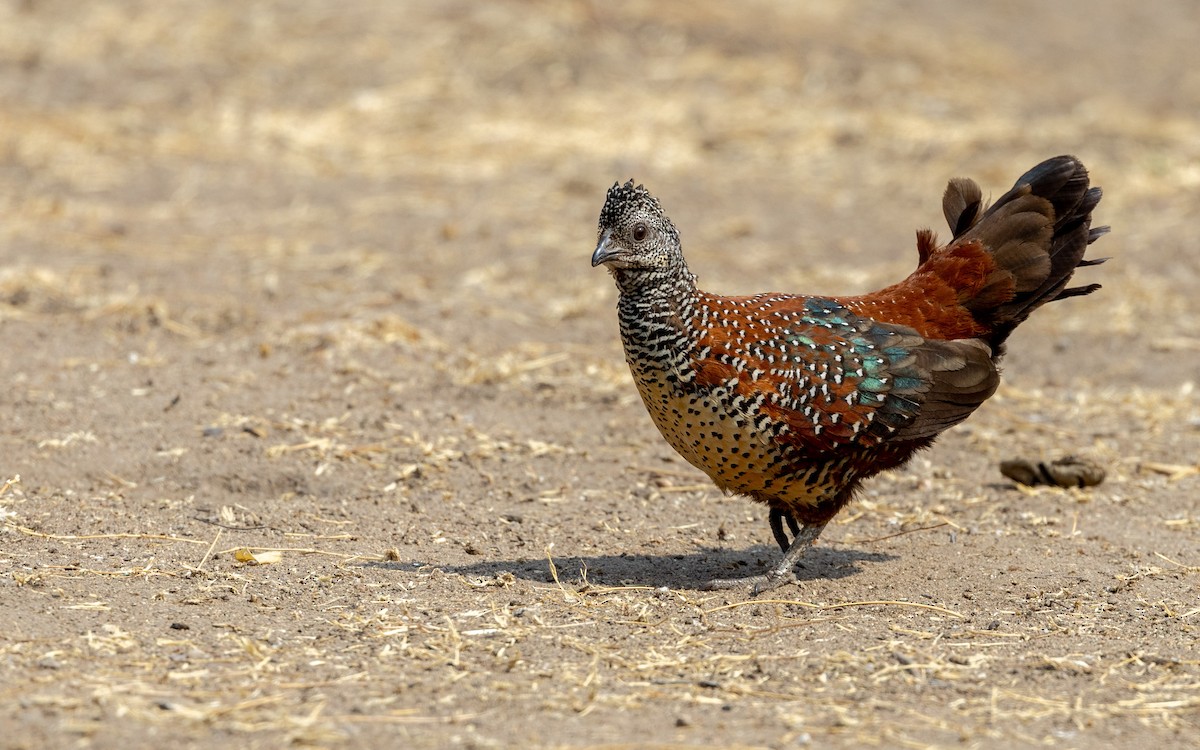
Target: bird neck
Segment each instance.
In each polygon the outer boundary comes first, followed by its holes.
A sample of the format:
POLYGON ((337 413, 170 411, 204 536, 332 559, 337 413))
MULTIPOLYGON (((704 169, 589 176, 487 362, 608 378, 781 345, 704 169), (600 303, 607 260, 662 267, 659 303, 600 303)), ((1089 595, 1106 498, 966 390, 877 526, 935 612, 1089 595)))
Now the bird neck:
POLYGON ((695 277, 683 263, 662 269, 630 271, 619 269, 613 273, 619 289, 618 314, 625 339, 653 339, 663 342, 665 338, 684 343, 692 338, 693 331, 690 323, 699 298, 695 277))
POLYGON ((681 259, 660 268, 618 268, 611 271, 622 298, 659 301, 679 299, 696 295, 696 277, 681 259))

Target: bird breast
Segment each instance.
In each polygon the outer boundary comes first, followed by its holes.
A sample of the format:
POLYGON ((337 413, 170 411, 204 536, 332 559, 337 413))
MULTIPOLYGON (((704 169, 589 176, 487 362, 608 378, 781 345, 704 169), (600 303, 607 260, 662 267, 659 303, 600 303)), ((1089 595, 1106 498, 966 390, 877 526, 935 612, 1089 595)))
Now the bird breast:
POLYGON ((736 377, 714 384, 700 384, 692 354, 684 346, 658 347, 650 354, 644 339, 639 342, 626 337, 626 356, 634 379, 646 409, 665 440, 688 462, 704 472, 723 490, 786 504, 813 505, 829 492, 829 488, 806 480, 809 473, 818 471, 819 467, 806 465, 773 438, 777 425, 766 424, 767 416, 760 408, 765 397, 748 398, 738 393, 736 377))

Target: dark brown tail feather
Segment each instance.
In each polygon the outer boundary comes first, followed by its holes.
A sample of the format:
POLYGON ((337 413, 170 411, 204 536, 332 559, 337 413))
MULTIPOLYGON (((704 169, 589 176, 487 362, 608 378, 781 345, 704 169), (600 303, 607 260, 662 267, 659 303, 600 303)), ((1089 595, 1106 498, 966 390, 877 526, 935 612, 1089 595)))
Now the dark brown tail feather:
POLYGON ((1088 245, 1110 230, 1106 227, 1091 228, 1091 214, 1103 195, 1099 187, 1090 187, 1087 169, 1073 156, 1058 156, 1036 166, 1016 181, 1015 186, 982 212, 982 193, 974 182, 964 179, 951 180, 943 197, 943 210, 956 240, 977 240, 992 253, 1000 269, 975 298, 979 304, 964 303, 993 332, 986 340, 994 349, 1000 347, 1013 329, 1045 302, 1088 294, 1100 288, 1099 284, 1067 287, 1076 268, 1100 264, 1108 259, 1083 259, 1088 245), (997 285, 1007 286, 1011 281, 1015 294, 1002 304, 995 304, 992 292, 997 285))

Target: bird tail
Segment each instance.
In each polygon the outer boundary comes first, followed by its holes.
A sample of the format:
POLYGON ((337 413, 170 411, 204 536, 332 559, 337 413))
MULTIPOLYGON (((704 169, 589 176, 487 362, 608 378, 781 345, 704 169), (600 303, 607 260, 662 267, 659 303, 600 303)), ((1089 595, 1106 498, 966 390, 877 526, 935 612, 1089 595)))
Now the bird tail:
POLYGON ((997 352, 1009 334, 1037 308, 1053 300, 1089 294, 1101 285, 1068 286, 1076 268, 1102 263, 1105 259, 1085 260, 1086 247, 1109 230, 1108 226, 1091 228, 1092 212, 1102 197, 1100 187, 1090 187, 1087 169, 1073 156, 1059 156, 1041 163, 1021 176, 1012 188, 989 207, 983 206, 981 189, 970 179, 952 179, 943 197, 943 211, 955 239, 942 251, 922 250, 922 264, 939 265, 938 261, 971 249, 984 251, 992 260, 986 273, 968 280, 959 277, 956 285, 961 305, 970 311, 975 320, 990 332, 984 338, 997 352))

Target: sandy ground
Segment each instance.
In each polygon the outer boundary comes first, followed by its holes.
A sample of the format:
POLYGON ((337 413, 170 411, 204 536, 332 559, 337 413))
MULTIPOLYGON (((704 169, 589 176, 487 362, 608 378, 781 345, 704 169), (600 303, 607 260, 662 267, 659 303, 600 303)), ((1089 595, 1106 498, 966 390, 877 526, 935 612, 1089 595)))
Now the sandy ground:
POLYGON ((610 3, 2 0, 0 7, 0 653, 0 745, 7 748, 220 747, 1195 747, 1200 726, 1200 392, 1200 249, 1200 12, 1194 2, 610 3), (795 585, 761 597, 699 590, 708 577, 758 571, 777 555, 760 507, 716 491, 660 440, 633 391, 617 339, 612 281, 588 263, 605 189, 633 175, 657 193, 681 229, 692 267, 712 291, 862 292, 900 278, 915 262, 913 230, 941 224, 940 193, 949 176, 971 175, 994 195, 1044 156, 1077 153, 1107 192, 1097 217, 1115 230, 1093 249, 1113 260, 1083 274, 1103 291, 1045 309, 1013 336, 1001 392, 907 469, 877 478, 825 534, 795 585), (1095 490, 1018 489, 997 472, 1000 459, 1073 454, 1105 463, 1109 479, 1095 490))

